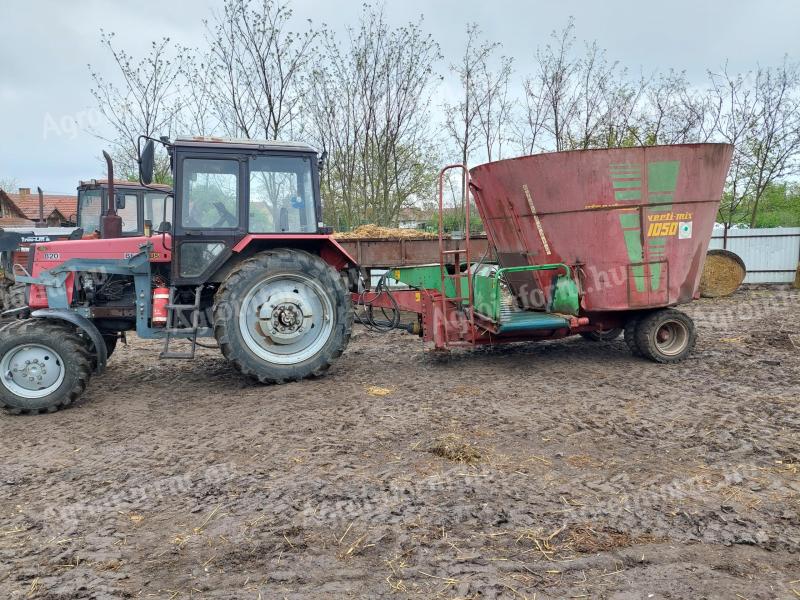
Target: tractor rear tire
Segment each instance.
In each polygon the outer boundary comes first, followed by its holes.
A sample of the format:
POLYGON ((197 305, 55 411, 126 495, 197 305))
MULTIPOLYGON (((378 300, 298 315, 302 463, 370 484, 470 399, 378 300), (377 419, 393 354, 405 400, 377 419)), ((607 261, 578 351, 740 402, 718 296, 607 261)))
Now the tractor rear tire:
POLYGON ((612 341, 618 338, 623 332, 623 328, 613 328, 609 329, 603 329, 585 332, 581 332, 580 334, 584 339, 595 342, 603 342, 612 341))
POLYGON ((3 327, 0 333, 0 406, 13 414, 35 414, 43 412, 54 412, 71 404, 81 396, 90 380, 92 357, 86 340, 70 324, 35 318, 15 321, 3 327))
POLYGON ((276 249, 260 253, 242 262, 221 285, 215 297, 213 315, 215 336, 224 356, 242 373, 263 383, 283 383, 323 374, 342 353, 349 342, 354 316, 351 298, 339 273, 318 256, 297 249, 276 249))
POLYGON ((677 363, 686 358, 692 351, 696 342, 696 330, 692 319, 684 313, 674 309, 660 309, 645 316, 636 324, 635 335, 637 346, 645 357, 659 363, 677 363))

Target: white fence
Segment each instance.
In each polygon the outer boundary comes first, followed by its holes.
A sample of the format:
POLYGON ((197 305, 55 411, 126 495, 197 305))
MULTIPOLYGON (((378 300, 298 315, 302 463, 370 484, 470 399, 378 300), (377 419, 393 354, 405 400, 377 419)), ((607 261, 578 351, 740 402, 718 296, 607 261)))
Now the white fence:
POLYGON ((800 259, 800 227, 794 228, 728 229, 726 240, 722 229, 715 229, 711 241, 709 249, 725 248, 741 257, 747 268, 745 283, 793 283, 800 259))

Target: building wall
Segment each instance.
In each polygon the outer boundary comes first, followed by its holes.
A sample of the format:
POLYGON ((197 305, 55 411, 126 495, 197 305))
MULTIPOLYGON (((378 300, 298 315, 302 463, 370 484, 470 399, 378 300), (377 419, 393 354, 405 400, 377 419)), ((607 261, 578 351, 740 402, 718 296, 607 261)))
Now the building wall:
POLYGON ((26 226, 31 224, 31 221, 25 218, 19 214, 15 207, 9 203, 6 197, 0 191, 0 227, 13 227, 26 226))
POLYGON ((715 229, 711 240, 710 249, 719 249, 724 248, 738 255, 744 261, 747 271, 745 283, 792 283, 795 279, 800 259, 800 228, 761 228, 757 229, 745 229, 729 230, 726 241, 721 230, 715 229))

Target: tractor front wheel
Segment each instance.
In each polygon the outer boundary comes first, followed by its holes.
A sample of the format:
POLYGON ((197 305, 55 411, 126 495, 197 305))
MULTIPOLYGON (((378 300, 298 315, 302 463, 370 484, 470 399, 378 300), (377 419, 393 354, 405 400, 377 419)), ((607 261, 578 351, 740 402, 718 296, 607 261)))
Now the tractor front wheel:
POLYGON ((686 358, 694 348, 696 341, 696 332, 694 323, 689 316, 675 309, 662 309, 648 314, 640 319, 636 325, 635 332, 636 344, 642 355, 656 362, 663 363, 676 363, 686 358))
POLYGON ((349 341, 353 320, 353 309, 349 293, 337 271, 319 257, 304 251, 291 249, 277 249, 261 253, 242 262, 228 277, 216 294, 213 313, 215 336, 224 355, 239 371, 264 383, 284 383, 322 374, 343 351, 349 341))
POLYGON ((25 285, 20 283, 14 283, 16 284, 4 285, 0 288, 0 312, 17 309, 25 306, 25 285))
POLYGON ((0 405, 12 414, 48 412, 54 412, 71 404, 83 393, 90 378, 91 370, 91 356, 86 342, 73 327, 67 324, 40 319, 24 319, 9 324, 0 331, 0 405))

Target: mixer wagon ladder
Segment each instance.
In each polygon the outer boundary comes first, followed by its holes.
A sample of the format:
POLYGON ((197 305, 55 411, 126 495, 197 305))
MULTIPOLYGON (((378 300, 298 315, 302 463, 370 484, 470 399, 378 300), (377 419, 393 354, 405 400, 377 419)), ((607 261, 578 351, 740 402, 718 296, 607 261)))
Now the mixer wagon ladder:
POLYGON ((473 278, 472 267, 470 222, 471 224, 470 179, 469 170, 465 164, 453 164, 444 167, 440 172, 438 181, 439 193, 439 211, 438 228, 440 275, 442 293, 440 300, 445 341, 451 339, 449 329, 458 325, 450 322, 449 315, 460 315, 464 320, 460 325, 466 325, 468 329, 466 344, 475 346, 477 335, 475 320, 473 278), (464 248, 446 249, 444 235, 444 176, 451 169, 459 169, 463 170, 464 208, 464 248), (454 296, 448 296, 445 292, 447 279, 452 279, 455 291, 454 296), (451 254, 453 259, 454 273, 448 273, 446 265, 451 254), (466 264, 466 282, 460 270, 462 253, 466 264), (463 288, 465 282, 467 289, 465 294, 463 288))

